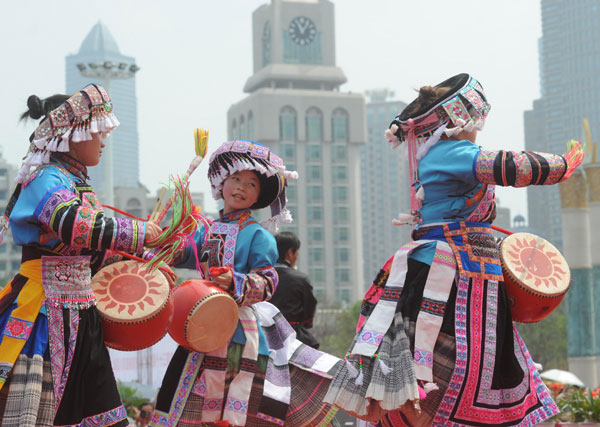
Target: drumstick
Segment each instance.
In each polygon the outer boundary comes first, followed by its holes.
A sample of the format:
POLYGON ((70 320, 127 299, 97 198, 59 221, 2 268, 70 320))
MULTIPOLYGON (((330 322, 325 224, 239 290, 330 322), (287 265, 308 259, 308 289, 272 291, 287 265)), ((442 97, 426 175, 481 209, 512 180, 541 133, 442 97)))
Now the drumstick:
POLYGON ((491 227, 493 229, 497 231, 508 235, 512 235, 514 233, 510 231, 492 224, 491 227))
MULTIPOLYGON (((182 180, 183 182, 187 182, 191 174, 195 171, 202 161, 206 155, 207 150, 208 134, 208 130, 198 128, 194 131, 195 147, 196 156, 192 161, 182 180)), ((172 202, 170 198, 156 219, 156 224, 160 223, 170 208, 172 204, 172 202)))
POLYGON ((150 216, 149 221, 151 221, 155 222, 163 207, 163 200, 166 193, 166 187, 162 187, 161 191, 159 193, 154 210, 150 216))

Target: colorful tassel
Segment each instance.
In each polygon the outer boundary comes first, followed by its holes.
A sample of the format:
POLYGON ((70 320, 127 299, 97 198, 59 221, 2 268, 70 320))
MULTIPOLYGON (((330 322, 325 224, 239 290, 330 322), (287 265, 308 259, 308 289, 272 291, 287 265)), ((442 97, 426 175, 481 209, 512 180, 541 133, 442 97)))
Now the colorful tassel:
POLYGON ((392 224, 396 226, 407 225, 412 225, 416 224, 417 219, 414 215, 403 213, 399 213, 397 218, 392 220, 392 224))
POLYGON ((436 383, 430 382, 426 382, 428 383, 425 383, 423 388, 426 394, 432 391, 439 390, 439 388, 436 383))
POLYGON ((348 359, 348 358, 350 355, 350 353, 348 353, 345 358, 344 360, 345 360, 346 367, 348 371, 349 375, 350 378, 354 378, 358 377, 359 373, 359 371, 352 365, 348 359))
POLYGON ((419 398, 420 400, 424 400, 427 396, 427 394, 423 388, 419 385, 417 386, 418 388, 419 398))
POLYGON ((376 359, 378 360, 379 366, 384 376, 387 376, 392 370, 391 368, 387 366, 378 354, 375 354, 376 359))
POLYGON ((354 383, 359 386, 363 385, 363 375, 362 366, 360 370, 359 369, 359 374, 354 383))
POLYGON ((202 221, 200 212, 193 204, 190 193, 188 181, 183 181, 179 178, 171 177, 171 182, 174 188, 171 198, 171 202, 173 209, 173 217, 168 227, 156 238, 148 242, 145 242, 145 246, 152 248, 159 248, 154 258, 147 264, 150 269, 154 270, 163 262, 169 264, 173 261, 176 254, 188 245, 197 229, 198 222, 202 221))
POLYGON ((568 144, 568 152, 563 156, 565 160, 567 169, 560 182, 567 180, 573 173, 576 169, 583 161, 585 157, 585 153, 581 143, 579 141, 571 140, 568 144))
POLYGON ((359 357, 359 373, 355 380, 355 385, 363 385, 363 371, 362 367, 363 363, 362 362, 362 357, 359 357))

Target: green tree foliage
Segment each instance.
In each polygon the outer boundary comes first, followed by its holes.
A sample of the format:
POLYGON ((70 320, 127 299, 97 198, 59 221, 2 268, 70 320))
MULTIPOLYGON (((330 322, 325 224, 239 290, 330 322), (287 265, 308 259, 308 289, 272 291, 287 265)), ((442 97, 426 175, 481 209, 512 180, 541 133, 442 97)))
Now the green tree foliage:
POLYGON ((119 381, 117 383, 119 392, 124 406, 127 410, 128 416, 134 416, 134 412, 129 408, 134 407, 139 407, 143 403, 148 400, 141 396, 136 388, 123 384, 123 382, 119 381))
POLYGON ((344 310, 336 309, 324 310, 319 319, 318 328, 315 324, 315 336, 320 343, 320 350, 333 354, 341 358, 345 356, 354 338, 356 325, 360 314, 361 300, 353 305, 344 310))
POLYGON ((563 303, 552 313, 540 322, 527 324, 523 323, 514 323, 526 344, 532 357, 535 362, 542 364, 543 370, 554 369, 552 368, 568 370, 567 355, 568 346, 567 341, 567 331, 566 326, 567 322, 566 309, 566 305, 563 303))

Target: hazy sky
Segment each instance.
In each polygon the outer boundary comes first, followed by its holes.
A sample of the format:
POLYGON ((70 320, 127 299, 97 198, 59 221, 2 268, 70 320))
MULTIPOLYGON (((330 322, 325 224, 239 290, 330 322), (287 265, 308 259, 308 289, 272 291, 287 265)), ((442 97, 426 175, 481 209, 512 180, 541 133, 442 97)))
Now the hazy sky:
MULTIPOLYGON (((16 165, 27 150, 27 139, 35 124, 18 124, 18 117, 26 108, 26 99, 31 93, 42 97, 65 90, 65 55, 77 52, 84 38, 99 19, 107 25, 123 54, 135 57, 141 69, 137 75, 141 180, 152 192, 173 173, 183 174, 194 155, 193 128, 210 128, 209 152, 226 139, 226 110, 246 95, 241 90, 252 69, 251 13, 267 0, 194 1, 138 0, 105 0, 90 2, 78 0, 30 1, 1 1, 0 5, 0 80, 2 99, 0 106, 0 142, 4 157, 16 165)), ((435 84, 459 72, 469 72, 481 80, 493 110, 477 142, 486 148, 523 149, 523 113, 539 95, 538 58, 537 43, 541 33, 540 0, 430 0, 335 0, 337 63, 349 78, 342 91, 363 92, 368 89, 383 87, 395 90, 397 100, 410 101, 415 97, 414 89, 426 84, 435 84)), ((512 208, 512 214, 526 214, 525 189, 500 189, 501 204, 512 208)), ((204 164, 192 178, 193 191, 205 191, 207 201, 211 200, 204 164)))

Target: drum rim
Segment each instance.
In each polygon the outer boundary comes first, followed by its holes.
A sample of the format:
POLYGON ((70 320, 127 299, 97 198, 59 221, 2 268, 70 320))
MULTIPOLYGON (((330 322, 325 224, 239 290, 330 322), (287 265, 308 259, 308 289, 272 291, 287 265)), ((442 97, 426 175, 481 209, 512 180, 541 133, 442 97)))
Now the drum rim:
MULTIPOLYGON (((103 319, 111 323, 123 325, 132 325, 136 324, 143 323, 159 315, 165 308, 171 299, 172 295, 172 290, 167 279, 164 278, 166 282, 168 290, 167 297, 158 309, 144 317, 133 321, 119 320, 115 320, 106 316, 102 310, 101 311, 97 300, 97 308, 103 319)), ((128 260, 121 260, 107 266, 108 267, 122 263, 125 264, 138 264, 140 261, 128 260)), ((90 288, 94 282, 94 278, 102 271, 100 271, 91 279, 90 288)))
POLYGON ((133 348, 124 350, 125 349, 114 347, 105 342, 106 346, 112 349, 120 351, 137 351, 145 349, 151 347, 160 341, 167 335, 168 331, 168 326, 165 331, 157 340, 152 342, 148 345, 133 348))
MULTIPOLYGON (((219 297, 227 297, 233 304, 237 311, 237 305, 233 299, 229 294, 224 291, 217 289, 214 290, 218 292, 212 292, 202 298, 195 303, 190 310, 186 318, 184 325, 184 337, 185 341, 189 344, 188 327, 191 318, 205 301, 211 299, 219 297)), ((238 321, 238 317, 235 318, 235 324, 237 325, 238 321)), ((233 331, 235 334, 235 327, 233 331)))
MULTIPOLYGON (((572 282, 570 268, 566 260, 562 254, 554 245, 543 238, 527 232, 518 232, 508 236, 500 243, 499 251, 500 253, 500 259, 503 275, 507 274, 513 283, 517 285, 520 289, 531 295, 547 299, 554 299, 565 295, 570 288, 572 282), (520 280, 512 272, 505 263, 503 255, 505 250, 502 249, 503 245, 508 239, 509 243, 513 238, 517 238, 519 235, 523 236, 524 235, 542 239, 553 248, 562 259, 568 270, 567 286, 562 290, 553 294, 537 292, 530 288, 523 285, 520 280)), ((504 280, 504 281, 506 285, 506 280, 504 280)))

